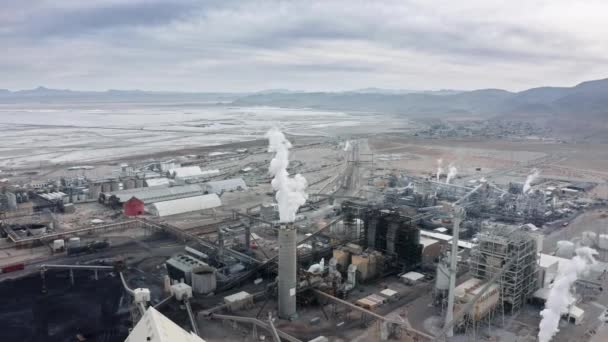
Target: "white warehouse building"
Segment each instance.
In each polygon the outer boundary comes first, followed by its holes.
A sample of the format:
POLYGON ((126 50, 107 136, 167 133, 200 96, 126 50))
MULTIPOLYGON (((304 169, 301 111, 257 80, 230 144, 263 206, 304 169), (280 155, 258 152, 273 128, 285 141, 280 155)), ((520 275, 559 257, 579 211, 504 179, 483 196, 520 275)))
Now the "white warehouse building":
POLYGON ((161 217, 174 215, 219 207, 223 204, 220 199, 216 194, 207 194, 198 196, 183 198, 154 203, 148 207, 148 211, 153 215, 161 217))
POLYGON ((187 166, 185 167, 181 167, 173 169, 169 171, 172 177, 177 178, 185 179, 186 178, 197 177, 202 175, 202 171, 200 167, 198 166, 187 166))
POLYGON ((203 188, 205 192, 210 193, 221 194, 222 192, 239 191, 244 191, 248 189, 245 181, 241 178, 235 178, 233 179, 228 179, 224 180, 212 181, 203 184, 203 188))

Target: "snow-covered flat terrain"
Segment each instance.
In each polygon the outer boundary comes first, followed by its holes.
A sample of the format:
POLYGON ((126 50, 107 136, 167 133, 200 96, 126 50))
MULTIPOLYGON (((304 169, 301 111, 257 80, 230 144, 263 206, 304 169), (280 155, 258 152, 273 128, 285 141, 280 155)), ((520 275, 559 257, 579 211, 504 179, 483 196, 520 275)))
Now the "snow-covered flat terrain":
POLYGON ((233 107, 222 105, 194 104, 144 104, 127 103, 123 104, 54 104, 0 105, 0 167, 19 167, 42 163, 75 163, 99 161, 151 153, 170 151, 201 146, 211 146, 259 139, 270 127, 277 126, 287 133, 297 135, 332 136, 353 132, 362 133, 386 129, 384 121, 375 114, 363 113, 349 113, 303 109, 290 109, 267 107, 233 107))

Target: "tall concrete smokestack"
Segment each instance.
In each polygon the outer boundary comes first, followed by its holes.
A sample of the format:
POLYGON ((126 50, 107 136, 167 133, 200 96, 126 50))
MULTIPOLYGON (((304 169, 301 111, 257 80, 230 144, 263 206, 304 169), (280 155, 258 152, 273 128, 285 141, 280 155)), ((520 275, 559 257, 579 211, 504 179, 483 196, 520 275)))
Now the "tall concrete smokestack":
POLYGON ((275 197, 278 203, 280 220, 281 224, 278 235, 279 251, 278 286, 279 318, 290 319, 296 315, 297 268, 296 261, 296 230, 294 223, 298 208, 306 202, 307 196, 305 190, 307 186, 306 179, 299 174, 291 178, 287 171, 289 160, 289 150, 292 146, 282 133, 276 129, 272 129, 265 135, 269 140, 269 152, 275 152, 274 157, 271 161, 269 171, 273 178, 271 184, 276 193, 275 197))
POLYGON ((287 224, 281 224, 278 234, 279 251, 278 280, 278 313, 280 318, 287 319, 294 317, 296 314, 296 284, 297 280, 296 275, 296 229, 292 222, 287 224))

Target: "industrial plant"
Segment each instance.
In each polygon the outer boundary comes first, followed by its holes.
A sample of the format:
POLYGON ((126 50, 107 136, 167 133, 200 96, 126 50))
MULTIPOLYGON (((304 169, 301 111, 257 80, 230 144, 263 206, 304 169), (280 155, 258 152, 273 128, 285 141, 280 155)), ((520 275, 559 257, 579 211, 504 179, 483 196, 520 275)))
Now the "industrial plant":
POLYGON ((606 212, 606 199, 590 195, 599 184, 544 175, 539 161, 485 172, 479 167, 433 161, 428 169, 411 173, 390 166, 401 157, 382 155, 367 137, 292 142, 281 131, 271 129, 263 143, 172 159, 144 160, 116 164, 102 176, 91 166, 71 166, 58 178, 34 181, 23 178, 5 184, 0 195, 2 244, 0 287, 5 295, 22 287, 32 308, 32 315, 18 316, 18 302, 6 297, 7 312, 0 316, 13 330, 10 340, 65 338, 81 341, 317 341, 548 341, 584 328, 589 337, 607 336, 604 328, 593 320, 603 294, 608 252, 608 232, 590 228, 571 235, 559 235, 576 224, 570 222, 587 212, 606 212), (80 302, 99 309, 100 315, 74 317, 80 302), (65 313, 55 319, 51 314, 61 300, 65 313), (20 328, 20 320, 36 327, 30 331, 20 328), (96 287, 104 288, 103 300, 97 297, 96 287))

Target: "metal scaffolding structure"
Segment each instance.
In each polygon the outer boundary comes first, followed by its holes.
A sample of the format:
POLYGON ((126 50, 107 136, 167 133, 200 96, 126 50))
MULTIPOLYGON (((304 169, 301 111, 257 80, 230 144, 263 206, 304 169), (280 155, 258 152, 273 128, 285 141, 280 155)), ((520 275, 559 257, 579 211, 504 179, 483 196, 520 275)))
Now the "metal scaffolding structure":
POLYGON ((512 314, 518 311, 536 290, 536 280, 538 259, 536 242, 535 238, 528 233, 511 227, 502 227, 481 233, 479 237, 479 244, 471 253, 470 271, 473 277, 487 280, 502 271, 502 275, 500 279, 502 303, 510 309, 512 314), (508 265, 507 269, 502 269, 508 265))

